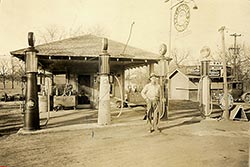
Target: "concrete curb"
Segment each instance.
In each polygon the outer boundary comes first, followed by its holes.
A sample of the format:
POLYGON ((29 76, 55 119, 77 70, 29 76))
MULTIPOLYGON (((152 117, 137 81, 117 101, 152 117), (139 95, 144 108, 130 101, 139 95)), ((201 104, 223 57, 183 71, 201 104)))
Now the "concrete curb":
MULTIPOLYGON (((68 131, 79 130, 87 130, 91 129, 108 128, 120 127, 131 126, 147 126, 147 121, 143 120, 138 120, 138 121, 119 123, 115 123, 108 125, 99 125, 96 123, 86 124, 82 124, 70 125, 59 127, 43 128, 39 130, 29 131, 22 128, 16 133, 19 135, 25 135, 40 134, 58 132, 68 131)), ((169 121, 161 121, 159 125, 162 126, 170 126, 183 123, 189 121, 197 117, 187 117, 189 118, 185 118, 169 121)))
POLYGON ((65 131, 82 130, 94 129, 101 128, 105 128, 118 127, 131 126, 135 126, 146 125, 146 123, 142 121, 138 122, 128 123, 121 123, 106 125, 98 125, 97 123, 87 124, 81 124, 71 125, 60 127, 45 128, 43 129, 31 131, 25 130, 22 128, 16 133, 19 135, 25 135, 40 134, 47 133, 60 132, 65 131))

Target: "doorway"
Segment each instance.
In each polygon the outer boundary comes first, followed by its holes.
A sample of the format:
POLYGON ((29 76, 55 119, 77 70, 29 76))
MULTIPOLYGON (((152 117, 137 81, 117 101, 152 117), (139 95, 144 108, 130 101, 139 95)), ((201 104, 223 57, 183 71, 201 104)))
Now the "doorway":
POLYGON ((78 78, 78 105, 81 105, 90 104, 91 90, 91 80, 90 82, 91 76, 89 75, 79 75, 78 78))

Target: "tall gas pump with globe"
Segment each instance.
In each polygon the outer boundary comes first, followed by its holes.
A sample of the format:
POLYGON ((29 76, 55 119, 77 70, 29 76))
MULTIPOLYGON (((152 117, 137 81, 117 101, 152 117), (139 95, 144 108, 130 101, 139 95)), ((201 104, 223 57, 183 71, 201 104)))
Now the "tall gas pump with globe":
POLYGON ((38 60, 37 56, 38 50, 35 49, 34 44, 35 46, 35 41, 33 32, 29 32, 28 35, 28 39, 29 47, 25 52, 25 57, 26 87, 26 93, 24 111, 24 130, 36 130, 40 129, 39 109, 38 108, 38 93, 37 80, 38 64, 38 60))

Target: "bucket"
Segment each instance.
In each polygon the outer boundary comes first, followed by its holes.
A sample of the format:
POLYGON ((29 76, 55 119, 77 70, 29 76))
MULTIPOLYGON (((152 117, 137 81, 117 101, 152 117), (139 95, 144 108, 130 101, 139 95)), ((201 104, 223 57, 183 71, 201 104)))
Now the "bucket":
POLYGON ((38 96, 39 102, 39 112, 47 112, 48 108, 48 101, 47 96, 40 95, 38 96))

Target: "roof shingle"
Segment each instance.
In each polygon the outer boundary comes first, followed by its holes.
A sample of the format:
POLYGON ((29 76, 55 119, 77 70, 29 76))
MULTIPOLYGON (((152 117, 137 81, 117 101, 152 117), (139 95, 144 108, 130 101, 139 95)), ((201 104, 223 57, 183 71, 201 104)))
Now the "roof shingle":
MULTIPOLYGON (((80 36, 66 39, 49 43, 38 45, 37 44, 36 48, 39 52, 38 55, 47 55, 56 56, 75 56, 94 57, 98 56, 101 52, 102 46, 102 37, 98 37, 93 35, 83 35, 85 36, 80 36)), ((108 51, 111 56, 111 57, 118 58, 144 59, 153 60, 159 60, 160 56, 154 53, 148 52, 141 49, 135 48, 136 47, 127 46, 126 50, 124 54, 122 54, 122 52, 125 46, 125 44, 111 40, 108 41, 109 44, 108 51)), ((23 56, 24 54, 25 49, 19 49, 21 50, 12 51, 11 54, 15 56, 23 56)))

